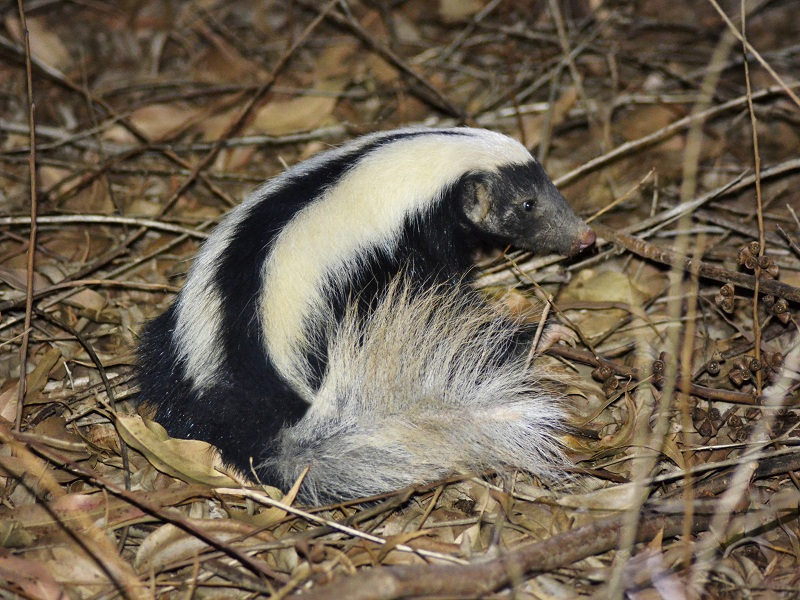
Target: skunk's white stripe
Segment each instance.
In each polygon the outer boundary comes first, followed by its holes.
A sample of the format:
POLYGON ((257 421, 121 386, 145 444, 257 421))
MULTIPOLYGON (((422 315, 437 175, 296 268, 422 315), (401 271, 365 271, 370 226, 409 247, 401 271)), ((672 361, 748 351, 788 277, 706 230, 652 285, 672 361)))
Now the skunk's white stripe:
POLYGON ((415 133, 419 135, 399 139, 366 153, 352 170, 335 186, 299 212, 277 237, 264 268, 264 295, 261 306, 266 348, 279 371, 298 391, 308 390, 302 354, 306 343, 303 321, 321 307, 328 291, 322 287, 327 280, 332 286, 345 285, 353 272, 381 246, 392 252, 405 217, 433 206, 447 186, 469 170, 489 171, 500 166, 527 162, 533 159, 522 145, 504 135, 484 130, 465 128, 451 130, 462 135, 446 135, 447 130, 408 129, 374 133, 313 157, 265 184, 225 217, 198 254, 177 304, 175 340, 179 356, 195 389, 208 388, 217 378, 222 365, 222 295, 215 282, 215 275, 239 223, 247 219, 252 206, 268 199, 292 178, 312 177, 320 167, 387 137, 415 133))
POLYGON ((298 391, 305 391, 310 402, 312 393, 308 386, 307 342, 304 324, 316 311, 325 309, 326 285, 340 289, 365 260, 372 257, 378 248, 394 251, 406 217, 422 213, 435 205, 445 190, 461 176, 472 171, 491 172, 504 165, 523 164, 533 159, 521 144, 505 136, 483 130, 457 129, 462 135, 449 135, 433 130, 428 133, 396 140, 369 152, 332 188, 297 214, 279 234, 264 267, 261 313, 266 348, 279 373, 298 391))
POLYGON ((213 281, 221 258, 229 244, 237 224, 247 216, 247 208, 244 204, 233 211, 218 225, 213 234, 206 242, 197 256, 177 302, 176 315, 175 343, 179 358, 185 366, 187 375, 195 389, 207 388, 216 378, 222 365, 223 351, 220 334, 222 309, 222 299, 220 291, 213 281))
MULTIPOLYGON (((240 205, 228 213, 205 243, 197 255, 186 282, 177 302, 175 339, 178 356, 194 389, 200 390, 209 387, 218 379, 223 359, 222 335, 220 317, 222 313, 222 296, 215 281, 220 262, 230 244, 238 224, 247 219, 251 208, 263 201, 269 201, 270 196, 280 190, 288 180, 286 176, 290 173, 295 177, 313 176, 314 171, 322 166, 381 138, 398 133, 398 131, 376 133, 359 138, 339 148, 319 154, 260 186, 240 205)), ((266 229, 270 224, 263 224, 266 229)))

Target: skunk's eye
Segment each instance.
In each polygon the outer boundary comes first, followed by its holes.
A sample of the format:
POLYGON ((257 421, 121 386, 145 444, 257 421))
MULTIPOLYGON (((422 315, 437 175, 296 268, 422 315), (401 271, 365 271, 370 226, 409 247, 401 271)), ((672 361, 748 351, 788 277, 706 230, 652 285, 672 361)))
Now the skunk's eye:
POLYGON ((534 201, 532 200, 526 200, 521 203, 522 208, 527 212, 529 212, 533 210, 534 205, 534 201))

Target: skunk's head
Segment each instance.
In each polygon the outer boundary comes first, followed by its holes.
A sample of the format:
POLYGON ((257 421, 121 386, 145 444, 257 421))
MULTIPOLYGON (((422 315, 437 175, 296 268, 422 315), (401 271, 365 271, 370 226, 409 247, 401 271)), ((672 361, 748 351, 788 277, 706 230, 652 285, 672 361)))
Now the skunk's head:
POLYGON ((555 253, 565 255, 573 255, 592 245, 595 240, 595 234, 572 210, 536 160, 532 159, 527 163, 503 166, 492 172, 469 173, 462 182, 461 199, 464 213, 469 222, 479 230, 502 244, 508 244, 540 254, 555 253))

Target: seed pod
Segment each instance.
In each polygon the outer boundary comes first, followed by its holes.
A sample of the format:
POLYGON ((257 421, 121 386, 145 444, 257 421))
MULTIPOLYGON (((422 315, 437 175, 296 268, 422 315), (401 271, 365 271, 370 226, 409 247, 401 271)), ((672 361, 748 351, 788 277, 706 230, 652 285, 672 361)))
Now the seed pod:
POLYGON ((718 375, 721 370, 721 365, 716 360, 710 360, 706 365, 706 372, 713 376, 718 375))
POLYGON ((751 373, 755 373, 761 370, 762 366, 760 361, 754 357, 749 357, 749 359, 747 362, 747 368, 751 373))
POLYGON ((740 250, 737 256, 737 259, 740 265, 744 265, 748 259, 752 258, 753 254, 749 251, 747 244, 740 249, 740 250))
POLYGON ((773 262, 773 263, 767 270, 768 275, 772 277, 773 278, 778 278, 780 274, 780 268, 778 264, 773 262))
POLYGON ((733 298, 723 298, 723 301, 719 304, 722 311, 729 314, 733 312, 735 307, 735 303, 733 298))
POLYGON ((708 419, 708 412, 698 407, 695 407, 692 412, 691 418, 692 418, 693 423, 697 428, 699 422, 703 421, 708 419))
POLYGON ((770 312, 774 315, 784 324, 788 323, 791 316, 788 310, 788 302, 783 298, 779 298, 770 308, 770 312))
POLYGON ((606 397, 612 396, 619 388, 619 381, 616 377, 612 376, 605 380, 602 387, 606 397))
POLYGON ((597 381, 601 381, 602 382, 606 381, 609 377, 613 376, 613 371, 610 367, 601 365, 595 368, 591 373, 592 377, 597 381))
POLYGON ((730 380, 738 387, 742 386, 745 380, 742 369, 731 369, 728 375, 730 380))

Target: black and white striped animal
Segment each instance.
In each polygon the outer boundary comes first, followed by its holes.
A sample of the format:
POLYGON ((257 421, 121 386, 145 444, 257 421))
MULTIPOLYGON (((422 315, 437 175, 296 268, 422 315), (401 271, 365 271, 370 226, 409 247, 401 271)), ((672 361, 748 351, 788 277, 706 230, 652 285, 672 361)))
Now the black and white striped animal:
POLYGON ((307 502, 363 497, 469 470, 515 466, 548 477, 562 462, 558 441, 562 412, 559 402, 539 387, 526 362, 532 336, 528 328, 488 305, 466 282, 475 249, 486 244, 510 245, 537 252, 575 253, 594 243, 595 235, 575 214, 524 146, 506 136, 479 128, 403 129, 372 134, 311 158, 263 185, 223 220, 198 254, 176 303, 144 329, 140 349, 140 400, 156 408, 156 418, 172 436, 205 440, 216 446, 226 462, 266 483, 287 487, 310 465, 301 490, 307 502))

